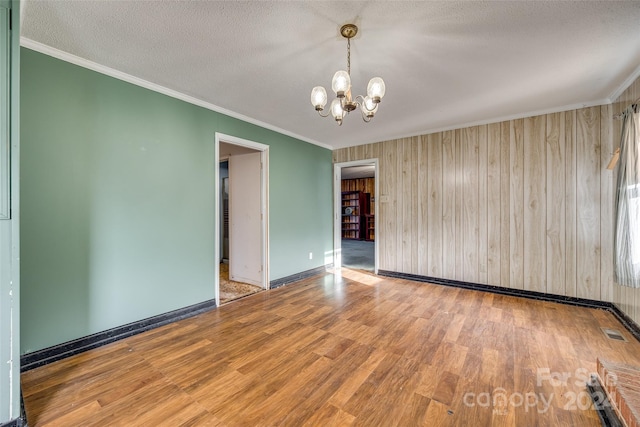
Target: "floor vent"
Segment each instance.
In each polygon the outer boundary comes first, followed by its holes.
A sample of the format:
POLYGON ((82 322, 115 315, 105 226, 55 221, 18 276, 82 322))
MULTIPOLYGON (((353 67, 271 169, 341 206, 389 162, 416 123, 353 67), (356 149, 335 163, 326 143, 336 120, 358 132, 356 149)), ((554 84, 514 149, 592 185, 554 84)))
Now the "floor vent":
POLYGON ((613 329, 605 328, 601 328, 604 333, 609 339, 614 340, 627 342, 627 339, 618 331, 613 329))

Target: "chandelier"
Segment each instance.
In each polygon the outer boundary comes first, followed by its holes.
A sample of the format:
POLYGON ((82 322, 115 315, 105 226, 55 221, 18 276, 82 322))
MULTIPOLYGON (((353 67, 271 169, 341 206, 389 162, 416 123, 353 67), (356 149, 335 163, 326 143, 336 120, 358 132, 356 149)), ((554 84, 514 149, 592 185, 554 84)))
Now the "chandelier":
POLYGON ((379 104, 385 93, 385 85, 383 79, 379 77, 372 78, 368 83, 366 96, 358 95, 353 97, 351 93, 350 62, 350 39, 356 35, 358 30, 357 26, 353 24, 346 24, 341 27, 340 34, 347 39, 347 71, 341 70, 335 73, 332 80, 332 89, 336 95, 330 106, 330 111, 325 114, 321 114, 327 102, 327 93, 324 87, 318 85, 312 89, 311 96, 311 102, 315 109, 323 117, 327 117, 330 113, 341 126, 344 117, 350 112, 360 107, 362 117, 365 122, 369 122, 374 116, 377 111, 379 104))

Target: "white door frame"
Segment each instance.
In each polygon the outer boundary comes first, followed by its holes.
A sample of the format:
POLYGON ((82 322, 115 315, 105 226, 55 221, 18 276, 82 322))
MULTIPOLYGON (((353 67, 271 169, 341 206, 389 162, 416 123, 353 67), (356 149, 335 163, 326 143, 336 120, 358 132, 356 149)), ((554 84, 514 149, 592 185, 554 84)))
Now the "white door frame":
POLYGON ((219 281, 220 243, 220 207, 218 206, 220 198, 220 185, 219 166, 220 160, 219 146, 221 142, 250 148, 261 152, 261 161, 262 165, 261 174, 261 219, 262 267, 262 287, 268 290, 270 286, 269 279, 269 225, 268 217, 269 209, 269 176, 268 172, 269 158, 269 146, 267 145, 233 136, 216 132, 214 146, 214 180, 215 184, 214 195, 216 209, 214 209, 214 272, 215 294, 216 306, 220 306, 220 285, 219 281))
POLYGON ((341 184, 342 168, 355 166, 374 165, 375 170, 374 173, 374 197, 375 201, 374 206, 374 225, 375 229, 374 250, 374 274, 378 273, 379 260, 378 257, 379 252, 378 247, 379 243, 379 217, 378 213, 379 197, 379 181, 378 177, 379 173, 379 162, 377 158, 369 159, 345 162, 334 163, 334 268, 342 268, 342 255, 341 251, 342 229, 342 193, 341 184))

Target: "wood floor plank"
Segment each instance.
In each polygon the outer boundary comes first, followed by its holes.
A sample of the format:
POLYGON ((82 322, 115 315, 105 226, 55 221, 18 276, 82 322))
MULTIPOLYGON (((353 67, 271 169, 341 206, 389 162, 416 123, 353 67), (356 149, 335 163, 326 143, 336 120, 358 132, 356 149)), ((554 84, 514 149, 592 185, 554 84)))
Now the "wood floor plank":
POLYGON ((453 426, 457 425, 455 417, 451 416, 447 407, 447 406, 439 402, 431 400, 425 416, 425 420, 422 426, 432 426, 437 427, 453 426))
POLYGON ((208 312, 22 373, 21 379, 29 426, 219 426, 345 426, 564 425, 599 426, 598 416, 581 401, 571 401, 572 396, 584 398, 586 376, 595 370, 595 357, 640 366, 640 345, 609 312, 390 278, 344 269, 242 299, 208 312), (620 330, 629 341, 609 341, 601 331, 602 326, 620 330))
POLYGON ((432 399, 446 405, 451 405, 452 401, 454 395, 458 384, 459 376, 456 374, 446 371, 440 378, 438 382, 434 391, 432 399))
POLYGON ((92 417, 92 416, 100 411, 102 407, 98 402, 94 400, 82 405, 71 411, 61 416, 54 419, 53 421, 42 424, 51 427, 58 427, 56 426, 65 427, 71 425, 77 425, 92 417))
POLYGON ((350 426, 356 418, 330 404, 325 404, 310 418, 302 426, 322 426, 333 427, 350 426))

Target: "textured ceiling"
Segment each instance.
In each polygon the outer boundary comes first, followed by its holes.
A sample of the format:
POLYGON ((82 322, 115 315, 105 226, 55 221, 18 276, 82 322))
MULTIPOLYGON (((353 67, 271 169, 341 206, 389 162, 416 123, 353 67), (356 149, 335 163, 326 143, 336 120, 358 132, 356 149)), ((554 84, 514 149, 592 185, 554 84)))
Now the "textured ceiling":
POLYGON ((341 179, 350 179, 375 178, 375 165, 365 165, 363 166, 359 166, 345 167, 341 168, 341 179))
POLYGON ((22 45, 44 51, 52 48, 200 100, 211 108, 228 111, 309 141, 338 148, 544 112, 609 102, 640 70, 640 2, 500 1, 493 2, 423 1, 250 1, 25 1, 22 5, 22 45), (352 78, 354 94, 364 94, 369 77, 383 76, 388 90, 373 121, 366 125, 354 111, 339 128, 331 118, 320 119, 309 102, 311 87, 323 84, 331 95, 330 80, 336 70, 346 68, 346 42, 338 33, 341 24, 354 21, 361 30, 352 41, 352 78))

